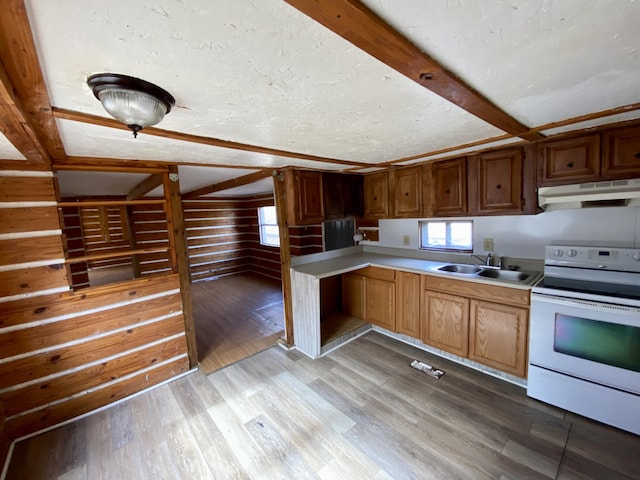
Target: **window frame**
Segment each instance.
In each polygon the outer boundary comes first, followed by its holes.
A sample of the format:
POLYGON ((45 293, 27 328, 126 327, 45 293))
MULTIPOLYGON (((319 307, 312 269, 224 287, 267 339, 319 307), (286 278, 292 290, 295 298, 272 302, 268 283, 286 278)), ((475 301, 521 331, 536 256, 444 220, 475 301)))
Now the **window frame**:
POLYGON ((280 248, 280 244, 279 227, 277 221, 277 214, 275 205, 266 205, 257 208, 258 220, 259 240, 261 246, 276 248, 280 248), (278 243, 276 244, 267 242, 264 238, 268 235, 264 231, 264 227, 273 227, 275 226, 278 231, 277 234, 278 243), (262 212, 266 209, 274 209, 276 223, 267 223, 263 217, 262 212))
POLYGON ((469 253, 473 253, 473 220, 451 220, 434 219, 430 220, 423 220, 419 221, 419 249, 424 250, 438 252, 469 253), (471 243, 468 247, 459 247, 451 245, 451 224, 468 224, 470 229, 471 243), (445 244, 441 246, 433 245, 428 245, 428 239, 424 239, 427 228, 427 225, 431 223, 445 223, 445 244))

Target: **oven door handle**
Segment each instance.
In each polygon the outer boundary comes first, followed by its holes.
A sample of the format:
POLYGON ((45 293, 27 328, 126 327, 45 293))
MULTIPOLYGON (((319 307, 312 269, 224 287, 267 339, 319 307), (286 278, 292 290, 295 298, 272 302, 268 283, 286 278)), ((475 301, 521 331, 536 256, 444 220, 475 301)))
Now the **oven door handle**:
POLYGON ((572 299, 564 297, 560 297, 551 295, 531 293, 531 306, 533 307, 537 301, 551 304, 582 308, 586 308, 590 310, 601 312, 609 312, 617 314, 635 316, 640 315, 640 308, 629 306, 579 299, 572 299))

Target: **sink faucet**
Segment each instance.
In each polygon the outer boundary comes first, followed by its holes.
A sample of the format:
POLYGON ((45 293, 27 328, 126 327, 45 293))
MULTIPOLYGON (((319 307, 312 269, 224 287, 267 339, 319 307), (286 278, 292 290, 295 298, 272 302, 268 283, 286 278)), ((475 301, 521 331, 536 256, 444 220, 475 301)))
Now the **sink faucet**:
POLYGON ((502 269, 503 257, 498 257, 498 261, 497 265, 494 265, 492 259, 494 258, 492 254, 493 253, 488 253, 485 258, 479 255, 471 254, 471 257, 474 257, 483 262, 483 266, 487 268, 502 269))

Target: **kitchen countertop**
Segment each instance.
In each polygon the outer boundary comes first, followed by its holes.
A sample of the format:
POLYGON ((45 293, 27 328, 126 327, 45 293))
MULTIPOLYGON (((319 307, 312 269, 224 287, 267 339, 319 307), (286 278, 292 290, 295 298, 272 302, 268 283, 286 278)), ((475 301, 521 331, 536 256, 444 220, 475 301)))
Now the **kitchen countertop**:
POLYGON ((386 268, 420 274, 427 274, 441 277, 501 286, 528 290, 541 276, 543 272, 535 271, 526 271, 532 274, 530 279, 524 283, 493 279, 438 271, 437 268, 454 262, 426 260, 392 255, 387 255, 369 252, 357 252, 298 265, 291 267, 293 271, 313 276, 318 279, 338 275, 371 266, 386 268))

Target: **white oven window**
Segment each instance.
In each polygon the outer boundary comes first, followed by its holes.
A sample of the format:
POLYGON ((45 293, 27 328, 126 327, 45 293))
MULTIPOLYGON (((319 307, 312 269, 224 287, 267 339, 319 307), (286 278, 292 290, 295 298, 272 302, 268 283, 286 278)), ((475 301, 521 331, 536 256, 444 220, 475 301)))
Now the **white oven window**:
POLYGON ((564 314, 556 313, 555 318, 554 351, 576 357, 633 371, 640 372, 640 327, 593 320, 564 314))

